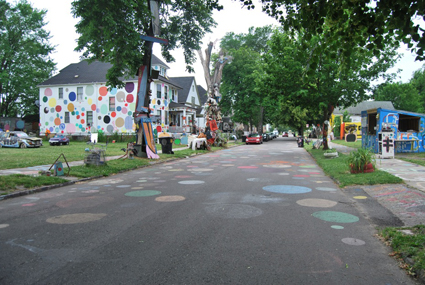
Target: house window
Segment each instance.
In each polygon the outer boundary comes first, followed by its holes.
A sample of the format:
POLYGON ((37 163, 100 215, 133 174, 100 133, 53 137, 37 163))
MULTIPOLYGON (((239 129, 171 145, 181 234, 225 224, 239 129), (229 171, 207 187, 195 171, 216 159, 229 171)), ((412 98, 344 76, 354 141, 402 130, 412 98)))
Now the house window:
POLYGON ((195 105, 195 97, 191 97, 191 101, 193 108, 195 105))
POLYGON ((156 114, 160 119, 161 117, 161 110, 157 110, 157 114, 156 114))
POLYGON ((419 131, 420 121, 420 117, 412 116, 401 114, 399 114, 399 124, 398 128, 400 132, 417 132, 419 131))
POLYGON ((109 97, 109 111, 115 111, 115 97, 109 97))
POLYGON ((162 94, 161 91, 161 84, 157 84, 157 98, 160 99, 161 99, 162 94))
POLYGON ((165 96, 164 94, 164 99, 167 100, 168 96, 168 86, 164 86, 164 90, 165 96))
POLYGON ((192 92, 196 91, 194 89, 194 85, 192 85, 192 92))
POLYGON ((165 76, 166 73, 166 69, 162 67, 160 67, 160 74, 161 76, 165 76))
POLYGON ((87 111, 86 114, 86 118, 87 124, 88 126, 92 126, 93 124, 93 112, 91 111, 87 111))
POLYGON ((174 102, 178 102, 178 92, 177 94, 176 90, 173 89, 172 92, 172 101, 174 102))
POLYGON ((368 113, 368 131, 367 129, 368 134, 373 135, 377 134, 376 133, 376 129, 375 128, 377 124, 377 120, 376 117, 377 113, 368 113))
POLYGON ((58 97, 59 99, 63 99, 63 88, 59 88, 58 93, 58 97))
POLYGON ((77 87, 77 101, 83 101, 83 87, 77 87))
POLYGON ((65 112, 65 123, 70 123, 70 114, 69 116, 70 113, 69 112, 65 112))

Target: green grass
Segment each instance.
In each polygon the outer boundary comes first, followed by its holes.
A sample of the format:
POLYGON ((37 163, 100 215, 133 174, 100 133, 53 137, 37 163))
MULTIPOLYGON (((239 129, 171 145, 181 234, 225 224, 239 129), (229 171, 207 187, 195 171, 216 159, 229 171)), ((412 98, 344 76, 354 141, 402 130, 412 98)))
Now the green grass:
MULTIPOLYGON (((24 149, 16 148, 0 148, 0 158, 1 156, 0 170, 5 169, 22 168, 43 165, 52 165, 61 154, 63 154, 68 162, 84 160, 85 156, 85 149, 91 147, 85 142, 76 142, 72 141, 69 145, 59 146, 50 146, 47 142, 43 142, 43 146, 39 148, 28 148, 24 149)), ((105 155, 108 156, 118 156, 126 154, 120 149, 127 148, 127 142, 120 142, 118 143, 109 143, 106 148, 105 155)), ((173 145, 173 149, 178 148, 185 147, 184 145, 173 145)), ((157 149, 161 151, 161 146, 157 143, 157 149)), ((61 159, 62 163, 63 159, 61 159)))
POLYGON ((423 273, 425 270, 425 225, 416 225, 418 226, 410 227, 396 228, 392 227, 386 228, 380 231, 380 235, 386 242, 386 243, 392 247, 394 251, 392 255, 398 258, 405 260, 410 260, 409 264, 404 266, 410 274, 415 275, 422 271, 423 273), (407 234, 401 230, 406 230, 411 231, 412 235, 407 234))
POLYGON ((27 175, 17 174, 1 176, 0 174, 0 196, 3 195, 9 194, 17 190, 22 190, 35 188, 40 186, 44 186, 58 184, 63 183, 68 181, 65 179, 53 176, 39 176, 35 177, 27 175))
POLYGON ((314 158, 318 164, 328 176, 337 181, 340 187, 344 187, 352 185, 367 185, 386 184, 403 183, 403 180, 388 173, 384 171, 376 170, 371 173, 365 173, 351 174, 349 168, 347 160, 349 156, 339 153, 338 158, 325 158, 323 149, 312 149, 312 145, 305 146, 305 148, 314 158))
MULTIPOLYGON (((84 160, 85 153, 84 149, 89 146, 84 142, 73 142, 68 146, 62 146, 58 147, 48 146, 44 146, 38 149, 14 149, 0 148, 0 154, 2 157, 1 169, 5 169, 45 165, 53 164, 62 152, 68 161, 84 160)), ((84 165, 71 167, 69 175, 74 177, 85 178, 112 175, 121 172, 135 169, 156 163, 170 160, 183 158, 199 154, 210 153, 206 150, 200 150, 185 149, 174 151, 174 154, 159 154, 160 160, 155 160, 140 158, 107 160, 106 165, 98 166, 90 166, 84 165)), ((25 175, 0 175, 0 196, 15 192, 49 185, 62 183, 68 180, 59 177, 51 176, 36 176, 36 177, 25 175)), ((126 148, 127 143, 116 143, 107 145, 106 156, 121 156, 125 154, 120 148, 126 148)), ((243 143, 237 142, 229 142, 227 146, 239 145, 243 143)), ((68 174, 68 168, 64 162, 64 173, 68 174)), ((185 147, 181 145, 173 145, 173 149, 185 147)), ((222 149, 214 146, 211 151, 222 149)), ((157 145, 157 149, 161 150, 161 146, 157 145)))
POLYGON ((357 148, 355 149, 361 148, 362 144, 361 140, 357 140, 356 142, 347 142, 344 140, 332 140, 332 143, 337 143, 335 144, 343 145, 348 147, 357 148))

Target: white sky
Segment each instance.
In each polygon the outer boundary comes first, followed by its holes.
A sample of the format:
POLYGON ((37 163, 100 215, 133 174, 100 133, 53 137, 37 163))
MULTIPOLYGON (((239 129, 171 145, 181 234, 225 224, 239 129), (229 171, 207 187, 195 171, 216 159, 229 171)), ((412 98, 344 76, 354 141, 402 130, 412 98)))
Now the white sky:
MULTIPOLYGON (((52 55, 53 60, 57 63, 57 67, 58 71, 72 63, 76 63, 80 61, 80 54, 74 51, 78 35, 75 31, 75 24, 79 21, 71 15, 71 4, 72 0, 28 0, 35 8, 48 10, 44 20, 49 23, 44 28, 52 33, 51 43, 56 46, 56 51, 52 55)), ((207 47, 208 42, 217 40, 224 36, 227 32, 247 33, 250 26, 261 27, 267 25, 278 25, 277 21, 261 12, 261 5, 257 5, 256 9, 248 11, 246 8, 242 9, 240 2, 236 2, 229 0, 220 0, 225 9, 214 13, 214 18, 218 25, 213 30, 213 34, 207 34, 203 40, 202 51, 207 47)), ((177 62, 167 64, 170 68, 168 75, 172 77, 183 76, 195 76, 198 84, 206 87, 203 70, 199 60, 194 66, 195 74, 190 74, 185 72, 185 65, 182 51, 177 50, 172 53, 177 62)), ((394 72, 399 69, 403 70, 400 76, 400 80, 404 82, 408 82, 412 76, 413 72, 421 68, 424 63, 414 61, 415 56, 404 49, 399 50, 405 54, 403 58, 390 72, 394 72)), ((161 58, 159 44, 154 44, 154 54, 161 58)), ((11 0, 6 0, 9 2, 15 2, 11 0)))

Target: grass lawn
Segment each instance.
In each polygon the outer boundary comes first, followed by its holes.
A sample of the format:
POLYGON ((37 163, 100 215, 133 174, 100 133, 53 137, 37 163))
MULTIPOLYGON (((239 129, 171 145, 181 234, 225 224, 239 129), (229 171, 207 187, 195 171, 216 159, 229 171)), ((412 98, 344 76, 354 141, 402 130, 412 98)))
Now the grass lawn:
MULTIPOLYGON (((45 145, 36 149, 28 149, 0 148, 0 156, 2 157, 0 169, 20 168, 43 165, 52 165, 61 154, 64 154, 68 162, 75 161, 84 160, 85 154, 85 148, 90 147, 84 142, 72 142, 67 146, 55 146, 45 145)), ((70 176, 84 178, 102 176, 106 176, 146 166, 152 163, 182 158, 198 154, 208 153, 210 151, 204 150, 199 150, 186 149, 176 151, 172 154, 159 154, 160 160, 151 160, 142 158, 111 160, 107 161, 107 164, 102 166, 88 166, 84 165, 71 167, 70 172, 70 176)), ((67 180, 60 177, 50 176, 36 176, 36 177, 21 175, 0 175, 0 196, 23 190, 66 182, 67 180)), ((125 154, 121 149, 127 147, 127 143, 109 143, 106 149, 106 156, 121 156, 125 154)), ((228 146, 243 143, 233 141, 228 143, 228 146)), ((185 147, 181 145, 173 145, 173 149, 185 147)), ((211 151, 222 149, 214 146, 211 151)), ((161 146, 157 144, 157 149, 161 151, 161 146)), ((64 164, 66 174, 68 170, 64 162, 64 164)))

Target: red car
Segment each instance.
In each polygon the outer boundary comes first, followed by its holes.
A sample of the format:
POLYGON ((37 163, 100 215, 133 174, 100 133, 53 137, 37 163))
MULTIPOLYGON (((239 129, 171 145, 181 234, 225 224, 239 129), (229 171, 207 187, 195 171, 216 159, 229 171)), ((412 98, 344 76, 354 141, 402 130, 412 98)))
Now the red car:
POLYGON ((282 135, 282 137, 288 137, 288 132, 284 132, 282 135))
POLYGON ((246 139, 246 144, 253 143, 261 144, 263 143, 263 139, 261 135, 257 133, 253 133, 255 134, 249 134, 246 139))

